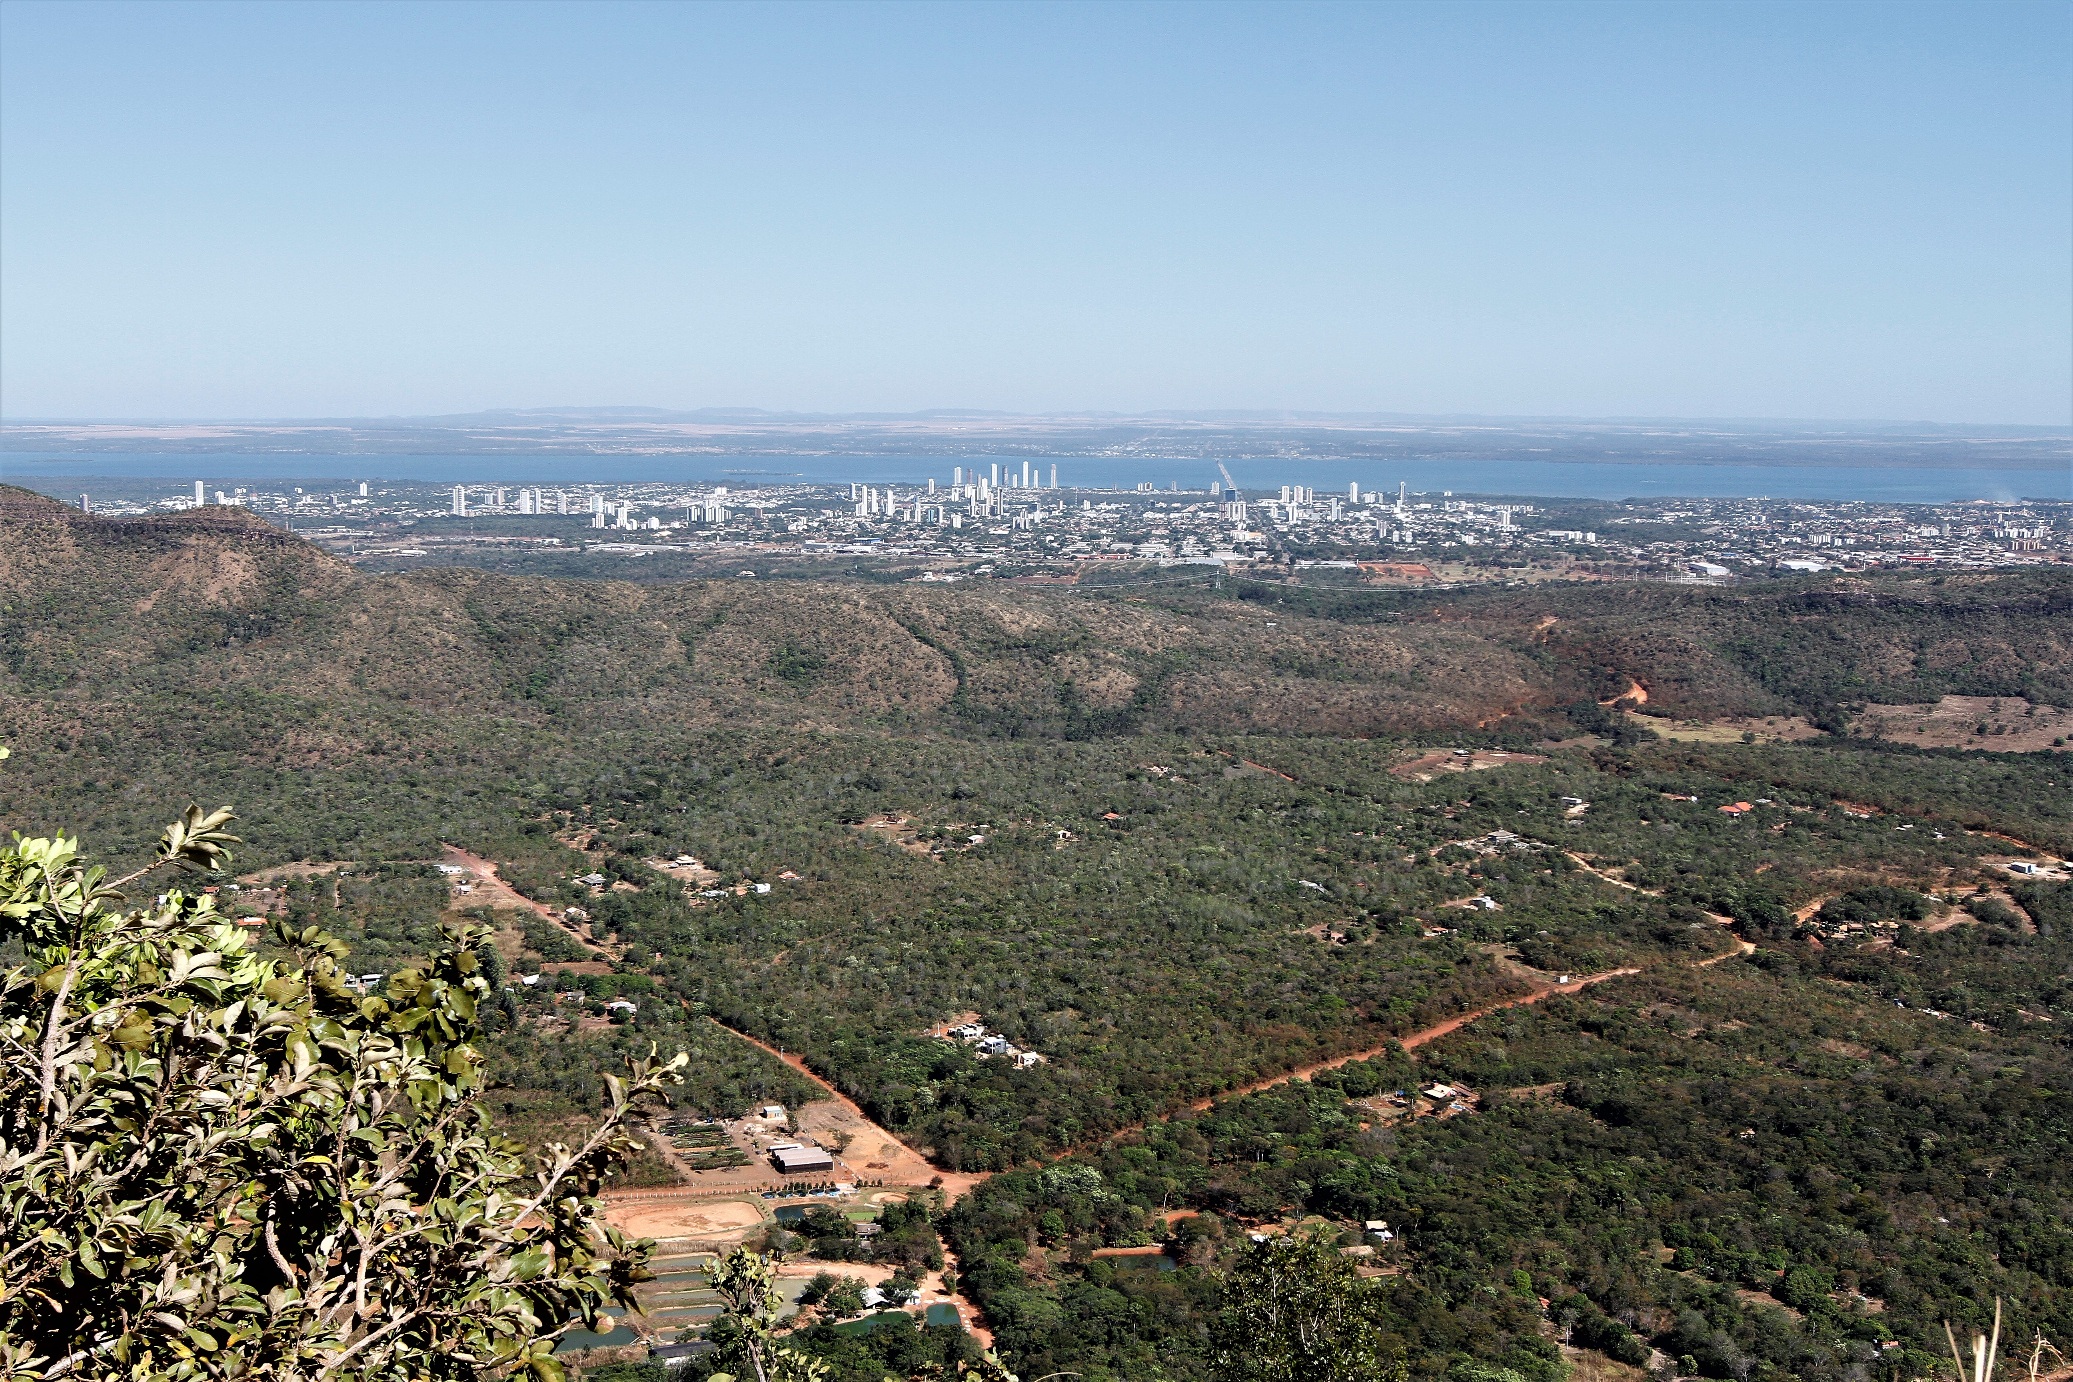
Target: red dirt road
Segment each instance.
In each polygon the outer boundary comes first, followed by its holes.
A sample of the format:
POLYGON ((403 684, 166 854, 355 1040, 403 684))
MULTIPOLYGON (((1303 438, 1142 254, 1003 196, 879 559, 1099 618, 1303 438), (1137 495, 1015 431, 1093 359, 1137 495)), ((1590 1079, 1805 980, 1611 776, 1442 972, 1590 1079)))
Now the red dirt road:
POLYGON ((476 876, 483 891, 476 904, 507 905, 529 909, 552 924, 600 960, 616 959, 608 949, 578 932, 555 907, 527 897, 501 879, 495 863, 451 844, 444 844, 448 861, 469 869, 476 876))
POLYGON ((1195 1111, 1208 1110, 1217 1100, 1251 1094, 1298 1079, 1306 1079, 1316 1073, 1384 1054, 1398 1044, 1408 1051, 1452 1033, 1482 1017, 1507 1009, 1535 1003, 1552 994, 1577 992, 1589 986, 1615 978, 1641 973, 1638 968, 1621 968, 1558 984, 1537 987, 1528 993, 1457 1016, 1384 1045, 1339 1056, 1193 1102, 1188 1106, 1195 1111))
POLYGON ((717 1020, 709 1018, 721 1030, 777 1058, 822 1090, 827 1098, 836 1102, 893 1146, 903 1151, 923 1174, 916 1180, 914 1168, 894 1168, 883 1178, 889 1183, 927 1184, 929 1179, 940 1177, 947 1202, 951 1204, 987 1177, 983 1174, 969 1174, 937 1169, 919 1152, 873 1121, 858 1105, 809 1068, 802 1056, 785 1052, 717 1020), (903 1182, 897 1170, 906 1170, 909 1174, 903 1182))

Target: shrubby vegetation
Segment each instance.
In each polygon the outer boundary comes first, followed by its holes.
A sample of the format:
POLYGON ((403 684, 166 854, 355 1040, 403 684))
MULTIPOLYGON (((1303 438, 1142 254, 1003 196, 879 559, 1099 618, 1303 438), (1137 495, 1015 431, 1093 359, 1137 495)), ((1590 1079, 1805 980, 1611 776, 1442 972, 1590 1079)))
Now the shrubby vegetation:
MULTIPOLYGON (((683 1062, 635 1061, 629 1080, 611 1080, 608 1114, 584 1141, 528 1163, 489 1130, 475 1017, 486 992, 470 932, 458 931, 419 968, 393 974, 381 996, 357 996, 341 982, 342 946, 317 928, 279 932, 298 964, 263 958, 204 896, 173 889, 141 909, 124 909, 118 887, 149 878, 150 868, 111 884, 66 837, 17 838, 0 856, 0 940, 20 957, 0 979, 0 1207, 6 1270, 0 1281, 0 1353, 10 1377, 474 1376, 525 1370, 545 1382, 562 1377, 553 1345, 576 1322, 600 1328, 607 1306, 631 1306, 647 1251, 599 1220, 595 1196, 627 1147, 626 1118, 670 1083, 683 1062)), ((228 863, 228 813, 191 809, 162 836, 158 867, 210 872, 228 863)))
MULTIPOLYGON (((1399 1238, 1377 1251, 1406 1274, 1386 1279, 1384 1329, 1420 1376, 1448 1374, 1463 1353, 1529 1378, 1561 1375, 1542 1347, 1542 1319, 1567 1329, 1570 1342, 1633 1363, 1655 1348, 1705 1377, 1847 1378, 1875 1356, 1907 1377, 1929 1370, 1941 1318, 2002 1293, 2021 1327, 2061 1337, 2073 1327, 2064 1289, 2073 1276, 2073 1095, 2064 1029, 2020 1019, 1999 1035, 1896 1007, 1860 983, 1832 983, 1863 963, 1797 947, 1708 971, 1671 968, 1489 1019, 1422 1051, 1416 1073, 1399 1058, 1357 1065, 1148 1128, 1058 1166, 996 1175, 956 1208, 947 1227, 1006 1353, 1034 1370, 1073 1367, 1095 1377, 1208 1376, 1202 1330, 1214 1311, 1211 1269, 1240 1224, 1306 1212, 1340 1224, 1385 1219, 1399 1238), (1366 1100, 1416 1080, 1450 1080, 1484 1093, 1482 1114, 1387 1124, 1366 1100), (1094 1249, 1163 1240, 1178 1271, 1145 1271, 1094 1249)), ((1910 965, 1946 985, 1986 953, 1999 976, 2045 973, 2063 990, 2073 951, 2039 936, 1993 942, 1966 931, 1937 934, 1910 965)))
MULTIPOLYGON (((610 1069, 653 1044, 692 1053, 681 1106, 700 1115, 810 1098, 810 1085, 715 1021, 789 1050, 951 1168, 999 1171, 943 1224, 1013 1366, 1115 1379, 1211 1377, 1223 1278, 1263 1222, 1392 1223, 1374 1320, 1384 1365, 1455 1382, 1560 1382, 1549 1322, 1575 1346, 1741 1381, 1914 1377, 1937 1317, 2001 1291, 2026 1327, 2066 1332, 2065 1053, 2073 1022, 2073 907, 2061 886, 2011 880, 1987 855, 2073 848, 2073 800, 2059 756, 1918 750, 1839 737, 1769 745, 1658 741, 1602 706, 1639 678, 1675 714, 1802 713, 1839 732, 1855 703, 1963 693, 2069 700, 2065 573, 1821 580, 1745 591, 1600 586, 1438 595, 1247 585, 1221 597, 712 582, 639 588, 441 572, 365 581, 299 543, 240 519, 103 524, 0 502, 0 695, 22 753, 0 785, 0 816, 82 829, 110 857, 149 860, 159 800, 191 793, 242 802, 255 865, 340 864, 286 884, 279 905, 292 933, 335 932, 346 969, 424 974, 454 916, 431 862, 451 843, 490 857, 524 894, 587 912, 606 959, 535 916, 484 913, 497 938, 474 943, 490 1113, 531 1144, 584 1135, 610 1069), (1558 978, 1624 968, 1642 975, 1488 1018, 1405 1059, 1392 1041, 1558 978), (1391 1123, 1372 1101, 1431 1075, 1482 1093, 1477 1114, 1391 1123), (921 1033, 965 1011, 1047 1060, 1026 1070, 921 1033), (1418 782, 1396 769, 1417 754, 1478 747, 1545 757, 1418 782), (1191 1113, 1188 1104, 1329 1057, 1376 1052, 1328 1076, 1191 1113), (700 897, 644 862, 683 852, 750 890, 700 897), (1883 922, 1880 944, 1809 944, 1814 928, 1883 922), (1173 1272, 1097 1248, 1167 1243, 1173 1272), (1954 899, 1978 922, 1931 930, 1954 899)), ((812 1347, 843 1379, 960 1361, 934 1334, 814 1329, 812 1347)), ((278 975, 317 963, 255 936, 243 952, 278 975)), ((904 1222, 881 1241, 921 1264, 930 1230, 904 1222)), ((236 912, 228 871, 193 880, 236 912)))

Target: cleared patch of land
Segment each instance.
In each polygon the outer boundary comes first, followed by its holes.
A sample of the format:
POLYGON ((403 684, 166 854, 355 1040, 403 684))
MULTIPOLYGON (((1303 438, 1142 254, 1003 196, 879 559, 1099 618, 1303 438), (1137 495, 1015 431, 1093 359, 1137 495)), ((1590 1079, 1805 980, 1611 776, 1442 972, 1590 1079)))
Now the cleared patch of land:
POLYGON ((240 875, 238 881, 245 886, 264 885, 293 878, 303 878, 328 875, 343 869, 351 869, 355 865, 350 861, 316 862, 298 861, 240 875))
POLYGON ((1752 742, 1761 743, 1795 742, 1819 737, 1823 732, 1801 716, 1734 716, 1711 719, 1678 720, 1663 716, 1628 712, 1628 723, 1671 740, 1706 743, 1752 742))
POLYGON ((1919 747, 1976 748, 2005 752, 2025 752, 2067 747, 2063 741, 2073 736, 2073 708, 2038 705, 2024 699, 1949 695, 1932 704, 1868 705, 1852 728, 1865 737, 1878 737, 1919 747))
POLYGON ((555 926, 597 958, 591 961, 562 963, 554 967, 574 970, 580 966, 597 965, 600 969, 584 972, 604 972, 604 962, 617 957, 612 948, 596 940, 586 925, 579 928, 553 906, 524 896, 501 878, 496 863, 448 843, 444 849, 447 864, 467 870, 464 875, 457 876, 456 889, 464 884, 472 890, 466 897, 470 907, 509 908, 533 913, 555 926))
POLYGON ((606 1218, 631 1236, 661 1238, 693 1238, 717 1241, 737 1241, 766 1224, 765 1214, 760 1202, 746 1198, 688 1200, 606 1200, 606 1218))
POLYGON ((1439 749, 1429 751, 1391 769, 1392 775, 1420 782, 1431 782, 1438 774, 1476 771, 1517 764, 1533 764, 1547 761, 1546 755, 1494 750, 1459 750, 1439 749))

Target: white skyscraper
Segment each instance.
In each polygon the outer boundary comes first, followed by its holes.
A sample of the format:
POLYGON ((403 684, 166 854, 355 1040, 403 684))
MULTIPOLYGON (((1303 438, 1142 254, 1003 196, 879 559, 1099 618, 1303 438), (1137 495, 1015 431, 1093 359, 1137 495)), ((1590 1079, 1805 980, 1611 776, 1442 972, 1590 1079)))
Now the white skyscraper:
POLYGON ((358 495, 363 498, 369 496, 369 486, 368 482, 363 481, 358 483, 358 495))
POLYGON ((1055 490, 1058 486, 1058 467, 1054 462, 1050 469, 1050 488, 1055 490))
POLYGON ((1349 483, 1349 502, 1356 504, 1360 502, 1360 488, 1357 480, 1349 483))
POLYGON ((205 502, 204 481, 198 480, 194 482, 194 507, 204 506, 205 502))
POLYGON ((463 486, 455 485, 452 490, 450 513, 454 516, 467 516, 468 512, 466 491, 463 486))
POLYGON ((994 462, 990 464, 990 480, 992 487, 998 488, 1000 484, 1000 467, 998 462, 994 462))

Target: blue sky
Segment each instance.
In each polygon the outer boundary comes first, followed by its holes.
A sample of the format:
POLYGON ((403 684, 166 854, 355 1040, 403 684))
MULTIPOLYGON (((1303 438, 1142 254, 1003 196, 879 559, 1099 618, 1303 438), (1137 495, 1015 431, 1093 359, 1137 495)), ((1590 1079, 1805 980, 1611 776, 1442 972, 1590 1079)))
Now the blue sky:
POLYGON ((835 410, 1252 408, 1517 414, 1876 418, 2059 424, 2073 411, 2073 7, 2061 5, 1011 5, 961 6, 8 4, 0 5, 0 411, 7 416, 340 416, 585 403, 835 410))

